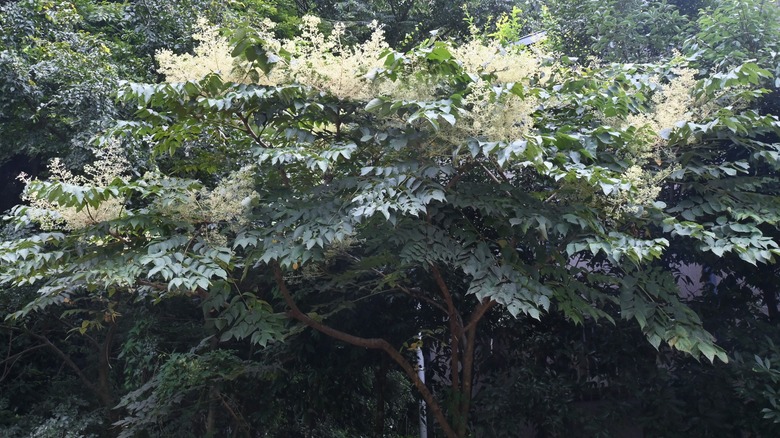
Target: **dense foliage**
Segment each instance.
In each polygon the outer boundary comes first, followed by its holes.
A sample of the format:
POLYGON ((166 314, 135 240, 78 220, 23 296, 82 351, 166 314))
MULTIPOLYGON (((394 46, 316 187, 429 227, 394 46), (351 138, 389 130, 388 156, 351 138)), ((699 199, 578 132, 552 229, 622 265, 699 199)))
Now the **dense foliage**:
POLYGON ((403 436, 415 435, 420 399, 430 412, 429 433, 449 437, 636 433, 669 436, 774 435, 779 421, 776 278, 780 120, 774 115, 780 70, 776 49, 780 28, 776 4, 757 0, 708 1, 700 14, 667 2, 471 2, 454 10, 451 2, 248 2, 244 5, 197 2, 92 3, 10 2, 2 6, 0 106, 4 142, 0 159, 49 164, 26 168, 23 203, 8 211, 0 245, 2 334, 0 425, 9 436, 51 436, 66 429, 74 436, 403 436), (517 43, 521 36, 544 29, 547 39, 532 46, 517 43), (419 379, 416 352, 423 349, 428 380, 419 379))

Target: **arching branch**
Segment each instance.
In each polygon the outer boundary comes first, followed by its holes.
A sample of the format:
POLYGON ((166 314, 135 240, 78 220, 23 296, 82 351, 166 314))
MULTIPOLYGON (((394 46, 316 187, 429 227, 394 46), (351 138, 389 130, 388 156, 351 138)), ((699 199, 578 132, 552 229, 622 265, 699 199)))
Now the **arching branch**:
POLYGON ((439 423, 447 437, 456 438, 457 436, 445 417, 440 405, 427 387, 418 377, 417 370, 400 352, 384 339, 378 338, 365 338, 352 335, 325 325, 311 318, 300 310, 287 287, 281 267, 274 261, 272 267, 276 284, 289 309, 288 314, 289 316, 322 333, 335 339, 360 347, 384 351, 403 369, 430 408, 434 416, 439 423))

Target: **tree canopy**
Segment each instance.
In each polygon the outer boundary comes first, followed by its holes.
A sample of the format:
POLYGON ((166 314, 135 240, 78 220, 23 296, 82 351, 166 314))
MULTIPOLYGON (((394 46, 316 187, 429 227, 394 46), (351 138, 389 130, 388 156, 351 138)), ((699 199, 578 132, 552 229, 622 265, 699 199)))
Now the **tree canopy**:
MULTIPOLYGON (((450 437, 519 435, 499 418, 512 409, 528 413, 517 421, 554 435, 582 423, 562 413, 579 384, 612 394, 630 387, 617 368, 657 382, 645 395, 635 388, 624 403, 659 414, 663 388, 695 367, 724 371, 720 381, 750 376, 749 382, 778 382, 770 357, 778 319, 774 264, 780 249, 777 239, 780 120, 772 112, 779 71, 772 38, 737 42, 747 26, 779 36, 776 4, 758 1, 715 1, 695 20, 665 2, 587 3, 587 14, 574 20, 576 2, 523 3, 482 33, 473 20, 450 28, 433 19, 441 10, 413 2, 377 3, 371 17, 392 11, 390 40, 381 22, 336 24, 311 15, 291 18, 292 5, 259 2, 244 16, 216 10, 189 22, 193 45, 161 49, 183 16, 170 12, 171 24, 138 14, 121 20, 155 30, 127 61, 79 55, 84 63, 102 62, 111 75, 100 88, 116 97, 108 110, 94 107, 94 117, 62 101, 46 126, 72 130, 92 156, 82 168, 53 159, 44 174, 23 177, 25 202, 9 211, 0 249, 0 277, 8 352, 2 381, 20 359, 46 347, 83 383, 106 415, 81 418, 76 430, 124 436, 259 435, 337 436, 342 433, 390 434, 419 396, 436 422, 431 432, 450 437), (604 352, 603 367, 586 347, 603 335, 627 350, 625 355, 604 352), (398 24, 418 19, 423 40, 400 42, 398 24), (514 43, 525 31, 548 30, 548 41, 530 47, 514 43), (737 340, 762 330, 768 339, 764 353, 737 340), (360 396, 374 420, 345 419, 360 396), (416 350, 426 351, 430 380, 419 378, 416 350), (655 368, 628 362, 627 355, 654 357, 655 368), (138 65, 154 65, 158 76, 139 75, 138 65), (742 354, 750 350, 765 355, 746 365, 742 354), (555 339, 556 332, 573 340, 572 352, 555 339), (312 401, 293 400, 295 394, 318 392, 312 401), (518 403, 510 387, 530 395, 518 403), (698 266, 705 281, 689 277, 698 266), (208 20, 224 19, 224 31, 208 20), (327 387, 330 378, 345 388, 327 387)), ((718 396, 762 400, 745 423, 686 422, 707 436, 734 430, 765 432, 779 416, 776 394, 757 383, 740 394, 718 396)), ((57 57, 62 64, 50 81, 78 88, 91 83, 62 69, 76 65, 84 74, 99 75, 102 70, 57 57)), ((324 15, 353 7, 346 3, 297 3, 298 11, 324 15)), ((15 93, 5 105, 20 131, 27 122, 15 93)), ((85 1, 69 9, 74 24, 95 11, 85 1)), ((109 33, 69 30, 84 40, 114 41, 109 33)), ((48 421, 60 419, 80 409, 75 398, 48 421)), ((4 8, 6 20, 27 6, 13 2, 4 8)), ((59 102, 58 92, 35 95, 59 102)), ((71 150, 52 138, 53 149, 71 150)), ((56 49, 68 54, 76 43, 56 49)))

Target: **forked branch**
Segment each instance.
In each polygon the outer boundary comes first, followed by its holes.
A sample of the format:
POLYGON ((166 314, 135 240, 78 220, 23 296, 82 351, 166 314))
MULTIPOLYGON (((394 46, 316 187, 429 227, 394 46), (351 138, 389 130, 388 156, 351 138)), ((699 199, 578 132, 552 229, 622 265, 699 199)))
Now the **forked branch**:
POLYGON ((335 339, 360 347, 384 351, 401 367, 413 383, 429 407, 448 438, 456 438, 457 436, 447 420, 439 404, 430 391, 418 377, 417 370, 400 352, 384 339, 378 338, 365 338, 352 335, 325 325, 313 319, 301 311, 294 300, 286 284, 281 267, 274 261, 271 265, 276 284, 289 309, 288 316, 299 321, 316 330, 335 339))

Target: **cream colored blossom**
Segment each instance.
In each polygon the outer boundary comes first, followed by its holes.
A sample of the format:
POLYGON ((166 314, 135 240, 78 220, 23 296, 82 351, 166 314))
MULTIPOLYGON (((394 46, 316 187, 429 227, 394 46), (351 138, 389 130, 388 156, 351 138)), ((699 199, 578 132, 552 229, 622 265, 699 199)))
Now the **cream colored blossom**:
MULTIPOLYGON (((431 99, 439 85, 431 75, 412 74, 422 67, 423 60, 409 59, 405 65, 406 73, 396 81, 377 79, 377 72, 384 68, 385 59, 380 56, 388 47, 381 25, 374 21, 369 26, 372 31, 370 38, 361 44, 348 45, 343 42, 346 30, 343 24, 337 23, 329 35, 320 32, 320 18, 305 15, 302 19, 300 38, 281 41, 272 36, 273 23, 265 20, 257 32, 265 42, 270 53, 286 52, 290 56, 278 59, 268 75, 260 74, 260 84, 267 85, 295 82, 327 92, 341 99, 367 100, 377 96, 385 96, 400 100, 424 100, 431 99)), ((210 25, 204 20, 200 20, 194 38, 197 43, 194 54, 177 55, 165 50, 158 52, 157 59, 161 71, 169 82, 198 80, 211 73, 219 73, 223 79, 235 82, 245 82, 249 77, 243 74, 247 66, 237 64, 232 57, 228 41, 220 35, 216 27, 210 25)), ((484 74, 495 74, 499 83, 526 82, 537 73, 544 77, 549 77, 548 67, 542 65, 542 55, 527 49, 515 48, 507 49, 475 39, 467 44, 449 48, 453 54, 474 77, 484 74)))
POLYGON ((617 219, 625 215, 636 215, 641 213, 644 208, 653 205, 661 191, 661 186, 663 182, 674 169, 667 169, 663 171, 654 173, 646 170, 639 166, 635 165, 626 169, 619 179, 625 187, 612 193, 604 198, 607 212, 617 219))
POLYGON ((473 39, 467 43, 452 48, 453 55, 461 62, 465 70, 473 74, 495 74, 498 82, 503 83, 526 83, 534 75, 538 73, 543 77, 549 78, 552 68, 543 64, 544 53, 528 48, 514 47, 505 48, 496 42, 485 42, 478 39, 473 39))
POLYGON ((197 25, 198 30, 192 37, 197 43, 193 54, 186 54, 178 55, 167 49, 159 50, 155 57, 159 65, 159 72, 164 74, 167 82, 181 82, 193 80, 199 80, 212 73, 218 73, 226 81, 242 82, 245 78, 232 57, 228 40, 220 35, 216 26, 211 26, 206 19, 199 19, 197 25))
POLYGON ((660 91, 656 91, 652 98, 652 112, 630 115, 626 120, 627 125, 648 127, 656 136, 659 143, 667 130, 673 130, 677 122, 691 120, 696 104, 696 100, 691 93, 696 83, 694 77, 696 70, 688 68, 678 68, 673 70, 676 77, 667 84, 661 87, 660 91))
POLYGON ((654 129, 657 133, 664 129, 674 129, 676 122, 690 120, 692 115, 692 110, 695 106, 695 99, 691 94, 696 84, 694 77, 696 70, 689 68, 679 68, 674 70, 676 77, 663 89, 661 93, 657 93, 653 96, 655 125, 654 129))
MULTIPOLYGON (((275 84, 295 82, 329 93, 341 99, 366 101, 379 96, 401 101, 423 101, 435 99, 442 86, 440 78, 430 74, 416 74, 427 67, 428 61, 422 57, 409 56, 400 67, 397 80, 391 80, 379 73, 385 68, 385 59, 380 57, 388 48, 382 28, 376 21, 371 24, 372 33, 369 39, 358 45, 348 45, 343 42, 346 30, 344 24, 336 24, 330 34, 324 34, 320 29, 320 18, 305 15, 302 20, 300 37, 283 41, 276 40, 271 33, 273 23, 264 24, 260 31, 267 43, 270 52, 284 51, 288 56, 278 60, 269 74, 260 78, 261 84, 275 84)), ((535 124, 531 115, 540 103, 532 96, 520 97, 505 91, 515 83, 528 86, 533 78, 551 76, 551 68, 543 63, 544 53, 518 47, 504 48, 497 44, 476 39, 462 45, 447 47, 454 57, 474 80, 465 96, 458 122, 453 127, 444 122, 439 137, 443 146, 461 144, 472 137, 492 141, 514 141, 528 134, 535 124), (495 79, 490 81, 483 79, 491 74, 495 79)), ((219 72, 225 77, 225 71, 236 72, 232 63, 228 43, 215 29, 200 21, 201 30, 195 37, 199 44, 194 55, 173 55, 164 51, 157 57, 168 80, 198 79, 211 72, 219 72)), ((234 81, 245 78, 232 77, 234 81)))
POLYGON ((254 169, 251 165, 232 173, 219 182, 215 189, 202 191, 200 204, 203 216, 211 222, 232 221, 243 224, 247 222, 252 202, 259 196, 254 189, 254 169))
POLYGON ((531 132, 535 123, 532 115, 539 105, 539 100, 531 96, 520 97, 479 77, 469 87, 469 92, 462 102, 464 107, 469 109, 461 113, 455 126, 450 126, 445 123, 438 135, 439 139, 443 141, 440 150, 430 151, 429 155, 449 154, 449 145, 461 145, 473 138, 489 141, 511 142, 522 138, 531 132))
POLYGON ((634 141, 624 147, 619 153, 623 157, 637 163, 652 161, 661 162, 664 152, 663 147, 670 132, 677 128, 679 122, 688 121, 706 114, 708 110, 691 94, 696 84, 694 77, 696 71, 689 68, 676 68, 672 70, 676 77, 668 83, 660 85, 660 79, 656 78, 657 87, 650 101, 650 110, 637 114, 631 114, 624 119, 602 117, 605 123, 618 129, 625 129, 633 127, 638 129, 634 141))
MULTIPOLYGON (((254 166, 246 166, 222 179, 213 189, 205 188, 198 190, 191 190, 183 197, 174 202, 169 200, 157 201, 156 208, 168 215, 192 222, 218 223, 223 222, 235 224, 244 224, 248 222, 248 216, 254 201, 259 196, 254 189, 254 166)), ((153 178, 156 176, 152 175, 146 178, 153 178)))
MULTIPOLYGON (((40 224, 41 228, 48 230, 62 228, 70 230, 75 230, 120 217, 124 208, 124 198, 111 198, 103 201, 96 207, 86 206, 79 211, 74 207, 64 207, 57 204, 37 197, 37 193, 26 191, 23 196, 24 200, 30 203, 29 216, 40 224)), ((49 165, 50 182, 89 187, 106 187, 115 179, 123 176, 129 168, 129 164, 122 152, 120 145, 115 141, 107 142, 107 147, 96 152, 97 160, 84 167, 84 175, 75 175, 66 168, 58 157, 53 159, 49 165)), ((20 175, 20 179, 25 182, 31 181, 24 175, 20 175)))
POLYGON ((537 100, 529 95, 523 98, 508 92, 497 94, 490 84, 480 78, 471 85, 472 94, 466 99, 471 108, 465 123, 472 137, 482 137, 491 141, 513 141, 521 138, 529 132, 534 125, 534 121, 531 115, 538 105, 537 100))
MULTIPOLYGON (((388 47, 381 26, 375 21, 370 26, 373 30, 371 37, 363 43, 353 47, 345 45, 342 41, 346 31, 344 24, 337 24, 328 36, 319 31, 320 18, 304 15, 301 26, 301 36, 292 40, 280 41, 274 37, 272 31, 275 24, 265 19, 257 33, 264 40, 269 53, 277 53, 283 50, 289 53, 289 59, 278 59, 269 74, 260 74, 260 85, 274 85, 292 81, 331 93, 340 98, 361 99, 371 97, 375 84, 365 75, 382 66, 383 61, 378 55, 388 47)), ((198 32, 193 36, 197 43, 194 54, 176 55, 167 50, 158 51, 156 58, 168 82, 176 82, 201 79, 211 73, 219 73, 224 80, 236 82, 247 82, 248 76, 244 73, 247 66, 237 63, 232 56, 228 41, 218 33, 217 28, 208 24, 204 19, 198 22, 198 32)))
POLYGON ((341 99, 367 99, 376 95, 375 85, 368 75, 383 65, 384 61, 378 56, 388 47, 381 26, 375 21, 370 24, 372 31, 371 37, 363 43, 352 47, 345 45, 342 40, 345 33, 345 26, 339 23, 335 25, 331 34, 326 36, 318 30, 319 18, 308 16, 303 18, 302 35, 288 67, 292 78, 299 83, 328 92, 341 99))

